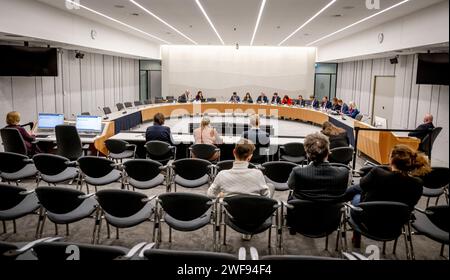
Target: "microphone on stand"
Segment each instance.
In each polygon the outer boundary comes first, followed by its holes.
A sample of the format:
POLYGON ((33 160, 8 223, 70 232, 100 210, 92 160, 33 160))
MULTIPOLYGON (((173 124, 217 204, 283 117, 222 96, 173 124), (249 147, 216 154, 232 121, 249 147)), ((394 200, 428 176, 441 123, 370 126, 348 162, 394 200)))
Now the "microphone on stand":
POLYGON ((104 115, 103 118, 104 120, 108 120, 109 118, 100 107, 101 106, 96 107, 98 108, 100 112, 104 115))

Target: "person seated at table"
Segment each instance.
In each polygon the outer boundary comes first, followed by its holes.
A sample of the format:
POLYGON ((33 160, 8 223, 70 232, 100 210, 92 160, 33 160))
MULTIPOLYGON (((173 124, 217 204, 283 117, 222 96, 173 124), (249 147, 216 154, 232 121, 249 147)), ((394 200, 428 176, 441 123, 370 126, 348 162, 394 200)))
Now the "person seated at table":
POLYGON ((410 132, 407 136, 419 138, 421 140, 423 140, 429 133, 431 129, 432 131, 435 127, 433 123, 433 115, 432 115, 429 113, 428 113, 424 116, 423 123, 416 128, 414 132, 410 132))
POLYGON ((20 113, 16 111, 12 111, 7 114, 6 119, 6 124, 7 124, 5 128, 12 128, 18 130, 24 141, 27 150, 27 154, 30 156, 37 154, 35 153, 40 153, 41 151, 38 146, 32 143, 36 140, 36 138, 33 134, 29 134, 26 130, 25 128, 20 125, 20 119, 21 121, 20 113))
POLYGON ((187 90, 180 96, 179 95, 178 102, 181 103, 187 103, 189 100, 190 92, 191 91, 187 90))
POLYGON ((338 104, 341 108, 340 113, 345 115, 347 114, 349 109, 347 104, 343 102, 343 100, 342 99, 338 99, 338 104))
POLYGON ((204 99, 202 91, 198 91, 198 92, 195 98, 195 101, 200 102, 204 101, 204 99))
POLYGON ((244 103, 253 103, 253 100, 250 93, 248 92, 247 92, 243 100, 244 103))
POLYGON ((171 145, 174 145, 174 141, 171 132, 170 128, 166 126, 164 126, 165 120, 165 116, 161 113, 156 113, 154 116, 153 121, 153 125, 148 127, 146 131, 146 141, 156 141, 154 140, 166 142, 171 145))
POLYGON ((293 169, 289 177, 288 182, 288 187, 294 191, 289 200, 296 199, 300 199, 320 201, 327 201, 342 200, 348 185, 349 177, 349 170, 344 167, 338 167, 330 165, 328 158, 330 151, 328 137, 320 133, 315 133, 307 136, 304 141, 304 145, 307 156, 311 163, 305 167, 300 166, 293 169))
POLYGON ((330 122, 327 121, 323 123, 321 133, 328 137, 330 142, 330 149, 332 149, 342 147, 348 147, 349 145, 349 138, 346 131, 343 129, 334 125, 330 122))
POLYGON ((268 99, 266 95, 264 94, 266 93, 261 92, 261 93, 257 99, 257 103, 259 104, 264 103, 268 103, 268 99))
MULTIPOLYGON (((361 178, 359 185, 355 185, 349 188, 346 192, 345 200, 352 201, 353 205, 358 206, 360 202, 383 201, 388 201, 404 203, 409 206, 412 211, 422 195, 423 189, 423 181, 419 178, 431 172, 431 168, 428 159, 424 154, 415 152, 409 147, 405 145, 396 145, 391 152, 389 166, 383 166, 375 167, 365 176, 361 178)), ((360 235, 354 233, 353 240, 354 247, 359 248, 360 244, 360 235)))
POLYGON ((329 100, 327 96, 324 96, 322 99, 322 101, 320 107, 325 110, 331 109, 332 105, 332 104, 329 100))
POLYGON ((360 111, 358 110, 355 102, 351 101, 349 104, 349 108, 347 113, 346 115, 354 119, 356 119, 356 118, 360 113, 360 111))
POLYGON ((240 102, 240 98, 237 94, 237 92, 233 92, 233 93, 229 101, 230 102, 234 103, 238 103, 240 102))
POLYGON ((281 104, 281 99, 276 91, 273 95, 271 102, 271 104, 281 104))
POLYGON ((304 100, 302 95, 300 95, 299 94, 298 99, 295 100, 295 104, 293 104, 297 106, 304 107, 305 105, 305 100, 304 100))
MULTIPOLYGON (((210 126, 210 120, 207 116, 203 117, 199 128, 196 128, 193 133, 194 134, 195 144, 203 144, 214 145, 214 146, 222 143, 222 139, 216 129, 210 126)), ((219 152, 217 152, 209 159, 208 160, 212 161, 216 160, 219 156, 219 152)))
POLYGON ((260 123, 260 119, 259 115, 255 114, 249 117, 251 127, 249 130, 242 132, 241 138, 250 140, 255 144, 256 148, 253 158, 257 162, 265 160, 267 150, 270 145, 270 135, 265 131, 259 128, 260 123))
POLYGON ((284 105, 290 105, 288 106, 292 105, 292 99, 287 95, 286 94, 283 98, 281 103, 284 105))
POLYGON ((335 112, 340 112, 341 110, 341 105, 339 105, 338 100, 338 98, 334 97, 332 100, 332 105, 331 110, 335 112))
POLYGON ((310 98, 309 105, 314 108, 317 109, 320 107, 320 102, 316 99, 314 95, 311 95, 310 98))

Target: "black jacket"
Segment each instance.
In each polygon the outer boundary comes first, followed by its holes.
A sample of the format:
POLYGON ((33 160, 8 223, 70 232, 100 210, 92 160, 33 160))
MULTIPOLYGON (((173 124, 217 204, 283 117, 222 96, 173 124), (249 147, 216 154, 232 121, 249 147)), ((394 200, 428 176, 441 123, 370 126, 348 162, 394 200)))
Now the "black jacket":
POLYGON ((170 128, 166 126, 156 125, 155 123, 155 125, 148 127, 146 131, 146 141, 152 141, 156 140, 166 142, 172 145, 174 144, 170 128))
POLYGON ((326 135, 329 137, 330 145, 330 149, 332 149, 342 147, 348 147, 349 145, 349 138, 347 134, 347 132, 344 132, 338 135, 332 135, 330 136, 326 135))
POLYGON ((422 140, 426 137, 425 136, 429 133, 429 131, 435 128, 433 124, 431 123, 425 123, 427 124, 422 124, 417 127, 414 132, 410 132, 408 135, 411 137, 416 137, 422 140))

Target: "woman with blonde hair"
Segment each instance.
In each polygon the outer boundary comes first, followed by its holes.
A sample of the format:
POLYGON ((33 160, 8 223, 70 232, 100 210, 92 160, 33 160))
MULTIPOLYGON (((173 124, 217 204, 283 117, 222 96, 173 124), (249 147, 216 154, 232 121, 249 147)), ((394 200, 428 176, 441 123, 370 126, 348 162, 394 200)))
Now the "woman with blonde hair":
MULTIPOLYGON (((203 117, 201 123, 200 122, 200 127, 194 130, 194 134, 195 144, 202 144, 217 145, 222 143, 222 139, 216 129, 210 126, 210 120, 207 116, 203 117)), ((212 161, 217 159, 219 155, 218 151, 213 157, 208 160, 212 161)))
POLYGON ((39 148, 35 145, 32 143, 36 140, 34 135, 29 134, 20 124, 21 116, 20 118, 20 113, 16 111, 12 111, 7 114, 6 118, 6 122, 7 126, 4 128, 13 128, 18 130, 24 140, 28 155, 33 155, 39 152, 41 152, 39 148))
POLYGON ((339 147, 348 147, 349 145, 349 139, 346 131, 343 129, 334 125, 331 122, 327 121, 323 123, 321 133, 329 138, 330 144, 330 149, 338 148, 339 147))

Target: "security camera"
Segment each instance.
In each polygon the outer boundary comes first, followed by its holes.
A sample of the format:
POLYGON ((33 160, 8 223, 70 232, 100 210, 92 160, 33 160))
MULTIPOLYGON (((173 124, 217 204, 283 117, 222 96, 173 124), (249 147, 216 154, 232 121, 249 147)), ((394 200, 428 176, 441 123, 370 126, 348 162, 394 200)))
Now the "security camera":
POLYGON ((84 58, 84 54, 80 52, 76 52, 75 57, 75 58, 79 59, 83 59, 84 58))

